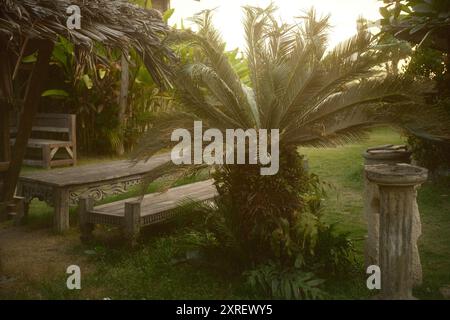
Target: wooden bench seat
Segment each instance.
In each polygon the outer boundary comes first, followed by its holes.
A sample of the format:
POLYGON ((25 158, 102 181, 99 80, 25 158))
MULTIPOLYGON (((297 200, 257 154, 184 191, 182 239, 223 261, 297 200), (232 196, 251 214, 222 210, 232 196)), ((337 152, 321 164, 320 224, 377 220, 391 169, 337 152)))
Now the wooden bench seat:
MULTIPOLYGON (((42 139, 34 139, 32 138, 28 140, 28 147, 33 148, 43 148, 44 146, 48 146, 52 148, 57 147, 61 147, 70 146, 73 144, 69 141, 54 140, 42 139)), ((15 139, 11 139, 11 144, 15 144, 15 139)))
POLYGON ((92 234, 95 224, 102 224, 122 227, 126 238, 133 245, 139 235, 140 228, 165 221, 173 217, 174 213, 173 210, 183 202, 187 200, 198 201, 205 201, 213 198, 218 194, 213 180, 208 180, 169 189, 165 192, 154 193, 146 195, 142 198, 140 197, 127 199, 95 207, 91 198, 83 198, 80 200, 79 211, 81 235, 81 240, 85 242, 92 239, 92 234))
MULTIPOLYGON (((62 127, 62 128, 46 126, 33 126, 32 129, 33 132, 45 132, 64 133, 69 133, 71 129, 62 127)), ((15 127, 13 128, 11 128, 10 131, 11 133, 16 134, 17 132, 17 128, 15 127)))

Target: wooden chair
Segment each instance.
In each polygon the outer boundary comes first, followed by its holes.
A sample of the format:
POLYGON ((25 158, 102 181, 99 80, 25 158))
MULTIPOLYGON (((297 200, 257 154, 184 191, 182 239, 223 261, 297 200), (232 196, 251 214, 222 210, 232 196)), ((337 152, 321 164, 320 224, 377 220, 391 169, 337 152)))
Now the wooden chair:
MULTIPOLYGON (((32 135, 28 142, 28 148, 36 148, 42 150, 42 160, 28 159, 24 159, 24 164, 34 166, 39 166, 47 168, 64 165, 76 165, 77 158, 76 147, 76 116, 71 114, 53 114, 39 113, 35 118, 33 124, 32 135), (65 159, 55 159, 55 155, 60 149, 64 149, 67 153, 69 157, 65 159)), ((11 145, 15 143, 14 137, 17 132, 17 117, 13 117, 11 123, 11 145)))

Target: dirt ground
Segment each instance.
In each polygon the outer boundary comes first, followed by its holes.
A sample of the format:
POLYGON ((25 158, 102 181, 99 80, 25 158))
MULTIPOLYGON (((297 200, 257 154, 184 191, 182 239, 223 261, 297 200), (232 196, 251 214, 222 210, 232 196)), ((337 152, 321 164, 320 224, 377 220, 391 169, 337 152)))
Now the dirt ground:
POLYGON ((30 230, 27 226, 15 227, 8 225, 6 226, 0 226, 0 298, 27 297, 40 299, 39 292, 33 287, 41 282, 59 277, 63 280, 68 266, 73 265, 78 265, 84 272, 89 269, 89 264, 87 261, 87 256, 75 253, 75 248, 80 245, 79 236, 73 229, 62 236, 55 234, 49 229, 30 230))

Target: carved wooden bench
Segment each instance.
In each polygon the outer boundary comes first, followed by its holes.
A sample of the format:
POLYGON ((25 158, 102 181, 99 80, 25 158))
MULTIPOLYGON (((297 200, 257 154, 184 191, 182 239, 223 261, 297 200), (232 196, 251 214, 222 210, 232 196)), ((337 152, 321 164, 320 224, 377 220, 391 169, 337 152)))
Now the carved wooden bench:
POLYGON ((138 185, 147 174, 160 166, 163 166, 172 160, 169 152, 164 154, 156 155, 145 161, 135 162, 124 160, 98 163, 74 167, 53 169, 49 171, 43 171, 28 173, 20 176, 17 188, 17 195, 25 198, 25 218, 26 218, 31 200, 36 198, 54 207, 54 223, 55 231, 61 232, 69 228, 69 206, 77 206, 80 198, 88 196, 98 201, 110 196, 127 192, 132 188, 138 185))
MULTIPOLYGON (((47 168, 64 165, 76 165, 77 158, 76 149, 76 116, 69 114, 51 114, 41 113, 36 115, 33 124, 31 137, 28 141, 28 147, 42 150, 42 160, 25 159, 24 164, 35 166, 39 166, 47 168), (68 159, 55 159, 55 156, 59 149, 64 149, 68 155, 68 159)), ((16 142, 14 137, 17 132, 17 115, 13 115, 11 125, 11 146, 16 142)))
POLYGON ((136 243, 141 228, 147 226, 163 222, 168 220, 174 216, 174 209, 184 201, 188 200, 197 201, 205 201, 213 198, 218 194, 212 180, 208 180, 178 187, 172 188, 165 192, 154 193, 146 195, 142 198, 134 198, 115 202, 95 207, 94 207, 92 198, 84 198, 80 199, 79 211, 81 235, 81 242, 87 242, 92 240, 92 234, 95 224, 101 224, 122 227, 126 238, 132 246, 136 243))

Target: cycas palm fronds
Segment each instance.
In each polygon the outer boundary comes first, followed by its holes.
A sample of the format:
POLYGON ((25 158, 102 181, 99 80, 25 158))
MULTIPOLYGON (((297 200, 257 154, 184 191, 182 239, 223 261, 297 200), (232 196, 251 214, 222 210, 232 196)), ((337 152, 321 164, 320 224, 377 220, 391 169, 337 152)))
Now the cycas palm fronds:
POLYGON ((244 26, 247 43, 246 55, 251 83, 249 87, 243 83, 228 61, 220 35, 211 22, 211 11, 206 11, 194 18, 199 27, 199 32, 176 32, 171 38, 196 47, 201 52, 194 62, 181 65, 177 74, 177 92, 183 107, 183 113, 177 110, 168 123, 164 120, 150 132, 145 140, 153 140, 152 145, 146 144, 147 150, 156 149, 158 145, 169 144, 168 132, 181 122, 177 118, 187 122, 197 119, 202 121, 205 128, 217 128, 221 130, 239 128, 245 129, 250 128, 280 129, 280 144, 291 149, 303 145, 334 145, 353 141, 363 136, 367 129, 375 125, 386 124, 403 127, 411 131, 424 132, 441 137, 450 135, 443 124, 446 120, 442 117, 437 107, 425 107, 436 116, 423 117, 424 99, 423 93, 429 91, 430 83, 409 82, 399 77, 388 77, 380 66, 390 59, 392 46, 378 46, 373 36, 361 25, 356 35, 327 51, 329 16, 318 17, 313 9, 301 17, 302 23, 291 25, 280 23, 274 17, 276 8, 272 5, 264 9, 253 7, 244 7, 245 18, 244 26), (158 132, 164 125, 163 134, 158 138, 158 132))

